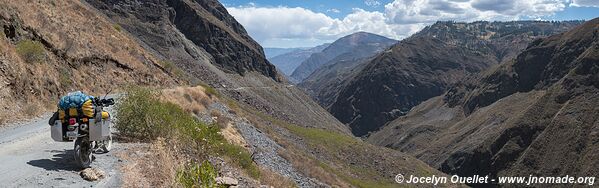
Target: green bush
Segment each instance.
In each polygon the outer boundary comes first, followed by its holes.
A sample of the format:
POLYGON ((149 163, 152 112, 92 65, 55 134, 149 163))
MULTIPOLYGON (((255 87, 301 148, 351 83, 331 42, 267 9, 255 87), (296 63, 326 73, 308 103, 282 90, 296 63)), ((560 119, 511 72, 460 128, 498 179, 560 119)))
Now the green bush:
POLYGON ((210 97, 217 96, 215 97, 220 97, 220 95, 218 91, 214 88, 207 84, 203 83, 202 83, 197 84, 201 86, 205 89, 205 93, 210 97))
POLYGON ((184 169, 177 171, 177 181, 184 187, 189 188, 196 187, 207 188, 211 188, 224 187, 217 185, 216 180, 217 172, 213 166, 209 161, 204 161, 201 165, 193 162, 185 166, 184 169))
POLYGON ((259 177, 260 173, 257 167, 253 162, 249 153, 242 147, 230 144, 225 139, 219 132, 220 130, 219 126, 215 124, 208 125, 200 121, 190 114, 186 113, 182 108, 172 103, 161 101, 159 98, 159 92, 144 88, 136 87, 132 87, 127 90, 126 94, 119 99, 116 108, 117 119, 115 125, 121 135, 130 138, 137 139, 143 141, 152 141, 159 137, 170 139, 176 139, 191 146, 196 149, 195 153, 206 155, 220 155, 228 157, 230 160, 243 169, 250 175, 254 177, 259 177))
POLYGON ((173 136, 175 129, 191 129, 194 127, 206 127, 204 125, 185 113, 181 108, 174 104, 160 101, 158 97, 158 92, 153 90, 136 87, 131 87, 127 92, 119 101, 116 110, 118 117, 116 121, 115 126, 121 134, 128 137, 145 141, 150 141, 160 137, 168 138, 173 136))
POLYGON ((37 41, 27 40, 20 40, 16 45, 16 50, 19 55, 28 63, 40 63, 46 60, 46 55, 44 47, 41 43, 37 41))
POLYGON ((225 144, 217 149, 219 149, 220 150, 218 152, 222 155, 227 156, 235 163, 240 167, 245 170, 248 175, 254 178, 259 178, 260 176, 260 172, 259 168, 255 165, 250 154, 243 148, 239 146, 230 144, 225 144))
POLYGON ((113 27, 116 31, 121 32, 122 31, 122 27, 118 24, 113 24, 113 27))

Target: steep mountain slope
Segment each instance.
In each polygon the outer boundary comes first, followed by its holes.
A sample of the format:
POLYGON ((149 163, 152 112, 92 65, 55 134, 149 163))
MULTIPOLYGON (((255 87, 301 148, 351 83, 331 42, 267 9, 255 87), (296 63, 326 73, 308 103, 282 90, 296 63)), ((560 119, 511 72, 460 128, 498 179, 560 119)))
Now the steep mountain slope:
POLYGON ((167 85, 176 84, 178 79, 174 78, 165 71, 158 58, 146 50, 127 34, 119 31, 104 17, 97 15, 93 8, 86 7, 81 1, 38 1, 32 2, 0 1, 0 29, 0 52, 0 106, 0 124, 9 121, 22 118, 30 118, 48 110, 55 110, 57 98, 73 90, 82 90, 97 95, 103 94, 112 88, 116 88, 131 84, 142 85, 167 85))
POLYGON ((370 142, 407 152, 417 157, 447 173, 464 175, 483 174, 510 176, 530 174, 548 176, 595 176, 599 174, 599 158, 598 154, 599 132, 598 114, 599 93, 599 19, 596 18, 565 33, 534 41, 511 62, 501 65, 474 79, 454 87, 444 96, 431 99, 414 108, 408 115, 397 119, 369 137, 370 142))
POLYGON ((300 64, 311 56, 312 54, 321 52, 331 44, 326 44, 320 45, 313 48, 305 49, 300 49, 296 50, 269 58, 269 61, 273 64, 286 75, 290 76, 300 64))
POLYGON ((448 86, 489 67, 506 61, 513 57, 515 53, 525 48, 527 43, 536 38, 566 30, 581 22, 541 22, 523 21, 521 22, 479 22, 469 23, 439 22, 402 41, 391 49, 378 55, 374 58, 360 71, 350 77, 344 87, 340 89, 336 99, 329 107, 329 111, 342 122, 349 125, 355 135, 362 136, 378 129, 387 122, 407 113, 414 106, 425 100, 443 94, 448 86))
POLYGON ((335 61, 323 66, 318 69, 302 82, 297 85, 305 91, 324 108, 329 108, 332 103, 337 99, 339 93, 338 91, 345 87, 345 86, 352 77, 362 70, 365 65, 372 60, 372 57, 363 58, 335 61))
POLYGON ((207 83, 233 99, 246 103, 267 114, 301 125, 312 127, 320 127, 343 132, 348 132, 347 128, 337 121, 302 92, 294 87, 290 87, 282 81, 283 77, 277 73, 276 68, 265 60, 262 49, 228 13, 224 7, 214 0, 206 1, 179 0, 171 1, 162 0, 146 1, 140 3, 119 0, 107 1, 88 0, 89 3, 137 38, 149 49, 171 61, 192 79, 200 80, 207 83))
POLYGON ((307 59, 301 63, 291 75, 292 81, 301 82, 316 70, 326 64, 338 57, 343 59, 337 59, 334 61, 346 60, 371 56, 383 50, 396 43, 397 41, 381 36, 364 32, 358 32, 338 39, 321 52, 313 54, 307 59))

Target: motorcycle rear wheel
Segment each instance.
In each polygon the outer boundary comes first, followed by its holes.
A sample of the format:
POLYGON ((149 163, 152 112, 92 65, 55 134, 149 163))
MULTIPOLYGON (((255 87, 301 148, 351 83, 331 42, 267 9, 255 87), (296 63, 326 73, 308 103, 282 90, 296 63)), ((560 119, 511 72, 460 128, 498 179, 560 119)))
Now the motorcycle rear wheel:
POLYGON ((84 137, 80 137, 75 141, 74 152, 74 157, 76 162, 80 167, 84 168, 88 168, 91 166, 92 158, 92 147, 91 143, 88 138, 84 137))
POLYGON ((112 148, 112 144, 113 140, 112 139, 112 135, 110 135, 107 140, 103 141, 102 148, 105 152, 106 153, 110 152, 111 148, 112 148))

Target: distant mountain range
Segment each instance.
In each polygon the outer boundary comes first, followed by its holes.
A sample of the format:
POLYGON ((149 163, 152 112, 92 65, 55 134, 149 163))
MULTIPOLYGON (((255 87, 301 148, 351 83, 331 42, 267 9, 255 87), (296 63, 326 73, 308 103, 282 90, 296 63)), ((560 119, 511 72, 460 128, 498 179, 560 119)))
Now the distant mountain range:
MULTIPOLYGON (((295 69, 304 61, 309 58, 312 54, 320 52, 331 44, 324 44, 316 47, 310 48, 300 48, 284 49, 286 50, 281 49, 277 52, 286 52, 281 54, 270 57, 267 59, 287 76, 290 76, 295 69)), ((274 54, 279 54, 277 53, 270 52, 274 54)), ((264 50, 267 51, 268 47, 264 50)))
POLYGON ((287 53, 298 50, 305 50, 310 48, 263 48, 264 52, 267 59, 269 59, 273 57, 287 53))
POLYGON ((364 32, 359 32, 340 38, 331 44, 321 52, 312 54, 309 58, 302 62, 293 72, 290 77, 292 81, 301 82, 316 70, 322 66, 336 61, 349 60, 371 56, 383 50, 396 43, 398 41, 381 36, 364 32))

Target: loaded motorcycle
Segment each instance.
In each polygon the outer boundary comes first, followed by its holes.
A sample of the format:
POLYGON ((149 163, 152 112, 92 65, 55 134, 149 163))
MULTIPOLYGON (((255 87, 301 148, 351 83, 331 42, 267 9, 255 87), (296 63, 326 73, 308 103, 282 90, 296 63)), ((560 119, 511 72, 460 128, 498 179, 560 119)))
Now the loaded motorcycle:
POLYGON ((70 142, 74 141, 74 157, 77 164, 83 168, 89 168, 93 159, 92 153, 101 149, 105 152, 109 152, 112 144, 112 137, 110 132, 111 122, 110 114, 104 110, 104 107, 108 107, 115 104, 114 99, 101 99, 95 98, 88 101, 88 109, 75 108, 63 109, 58 112, 60 118, 56 118, 53 125, 51 125, 51 135, 52 139, 58 142, 70 142))

